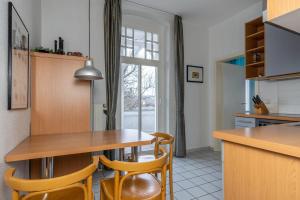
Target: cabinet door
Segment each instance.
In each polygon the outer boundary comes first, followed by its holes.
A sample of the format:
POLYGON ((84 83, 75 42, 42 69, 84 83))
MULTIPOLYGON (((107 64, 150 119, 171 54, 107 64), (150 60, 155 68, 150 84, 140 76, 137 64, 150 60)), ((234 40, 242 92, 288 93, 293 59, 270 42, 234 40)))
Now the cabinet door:
POLYGON ((267 4, 268 12, 268 21, 270 21, 276 18, 284 15, 296 10, 300 8, 300 0, 268 0, 267 4))
POLYGON ((265 72, 266 76, 275 76, 296 73, 300 72, 300 35, 283 29, 277 27, 269 24, 265 24, 265 35, 266 33, 265 40, 265 72))

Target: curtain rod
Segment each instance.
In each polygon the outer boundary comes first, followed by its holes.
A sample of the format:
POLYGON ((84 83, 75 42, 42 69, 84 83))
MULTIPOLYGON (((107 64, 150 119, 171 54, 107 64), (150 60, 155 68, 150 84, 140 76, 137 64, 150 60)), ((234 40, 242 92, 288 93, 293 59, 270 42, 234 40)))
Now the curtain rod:
POLYGON ((161 12, 173 15, 178 15, 178 14, 163 10, 149 6, 136 2, 129 0, 124 0, 126 1, 133 4, 147 8, 161 12))

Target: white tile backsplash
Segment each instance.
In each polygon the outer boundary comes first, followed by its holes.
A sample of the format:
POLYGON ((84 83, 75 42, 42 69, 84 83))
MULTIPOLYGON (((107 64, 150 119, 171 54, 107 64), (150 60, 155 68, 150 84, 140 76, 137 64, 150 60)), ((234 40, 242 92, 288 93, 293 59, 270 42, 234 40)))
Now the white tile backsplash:
POLYGON ((271 113, 279 113, 296 114, 300 114, 300 79, 292 79, 294 80, 274 81, 263 81, 257 82, 256 87, 256 91, 262 98, 262 99, 266 104, 268 108, 271 113))

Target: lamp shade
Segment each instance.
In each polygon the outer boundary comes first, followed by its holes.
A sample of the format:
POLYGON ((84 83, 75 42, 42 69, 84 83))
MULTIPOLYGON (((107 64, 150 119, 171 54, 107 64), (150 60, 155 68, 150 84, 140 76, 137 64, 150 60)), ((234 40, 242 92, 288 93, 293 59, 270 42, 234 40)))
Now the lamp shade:
POLYGON ((85 62, 85 66, 83 68, 79 69, 75 72, 74 77, 81 80, 96 80, 103 79, 103 75, 102 74, 99 70, 94 67, 93 60, 89 58, 85 62))

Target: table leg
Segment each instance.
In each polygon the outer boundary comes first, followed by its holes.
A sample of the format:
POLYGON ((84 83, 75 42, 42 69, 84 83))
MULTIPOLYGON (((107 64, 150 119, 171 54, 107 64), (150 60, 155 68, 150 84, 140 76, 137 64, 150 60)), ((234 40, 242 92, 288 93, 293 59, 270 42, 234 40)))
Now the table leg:
POLYGON ((138 148, 136 145, 135 147, 131 147, 131 158, 133 162, 138 162, 138 148))
POLYGON ((48 158, 43 158, 42 161, 42 165, 41 174, 42 172, 41 176, 43 179, 52 178, 54 177, 54 158, 52 157, 46 157, 48 158))
POLYGON ((126 149, 123 148, 119 149, 119 159, 120 161, 124 161, 125 159, 125 150, 126 149))

